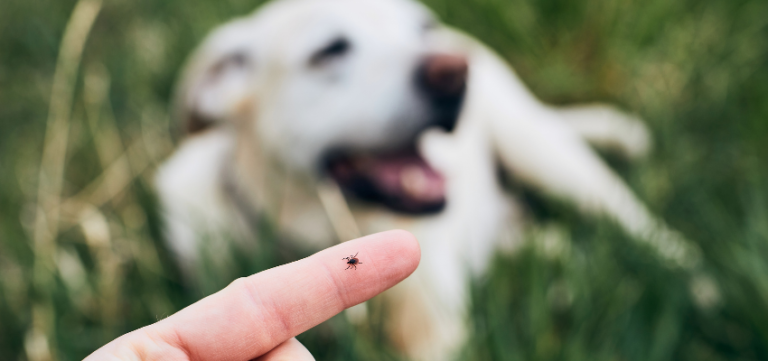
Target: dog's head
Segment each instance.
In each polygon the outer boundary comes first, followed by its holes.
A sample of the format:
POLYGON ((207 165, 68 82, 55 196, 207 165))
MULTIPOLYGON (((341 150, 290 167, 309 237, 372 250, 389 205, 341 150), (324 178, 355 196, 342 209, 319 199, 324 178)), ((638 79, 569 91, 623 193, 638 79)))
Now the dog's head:
POLYGON ((434 51, 430 35, 440 27, 430 12, 417 3, 406 0, 280 0, 265 7, 249 17, 234 21, 214 31, 193 56, 179 91, 179 114, 190 132, 247 122, 255 140, 264 151, 290 168, 334 178, 346 193, 402 212, 421 213, 440 210, 445 202, 443 178, 419 156, 415 143, 422 132, 431 127, 440 127, 449 131, 455 126, 466 86, 467 62, 463 56, 434 51))

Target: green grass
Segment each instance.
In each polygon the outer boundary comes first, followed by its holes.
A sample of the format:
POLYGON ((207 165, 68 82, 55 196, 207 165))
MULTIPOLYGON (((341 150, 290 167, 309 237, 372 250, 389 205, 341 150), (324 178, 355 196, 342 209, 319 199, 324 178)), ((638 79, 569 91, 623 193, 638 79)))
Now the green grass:
MULTIPOLYGON (((518 254, 497 256, 487 277, 472 281, 471 339, 460 356, 466 360, 768 360, 768 45, 768 1, 568 0, 426 0, 445 21, 481 38, 509 60, 532 90, 544 100, 559 104, 596 101, 612 102, 645 117, 654 134, 655 152, 640 164, 613 163, 651 209, 702 247, 706 270, 721 288, 711 307, 700 307, 690 294, 691 275, 665 266, 653 252, 630 240, 610 223, 581 217, 569 207, 538 198, 534 212, 539 224, 518 254)), ((163 242, 151 181, 152 170, 170 150, 176 134, 166 111, 177 71, 191 50, 212 27, 254 8, 259 1, 149 0, 106 0, 85 45, 74 89, 60 196, 69 200, 113 164, 116 176, 107 183, 128 182, 90 213, 80 212, 61 219, 58 235, 49 242, 33 243, 39 176, 53 81, 61 38, 76 1, 6 0, 0 4, 0 343, 1 360, 43 360, 46 348, 56 360, 78 360, 116 336, 161 319, 237 277, 305 255, 282 245, 267 224, 261 238, 266 246, 257 259, 237 260, 230 269, 213 273, 196 289, 184 288, 163 242)), ((354 327, 342 315, 300 336, 319 360, 397 360, 378 326, 354 327)), ((385 310, 374 309, 372 320, 385 318, 385 310)))

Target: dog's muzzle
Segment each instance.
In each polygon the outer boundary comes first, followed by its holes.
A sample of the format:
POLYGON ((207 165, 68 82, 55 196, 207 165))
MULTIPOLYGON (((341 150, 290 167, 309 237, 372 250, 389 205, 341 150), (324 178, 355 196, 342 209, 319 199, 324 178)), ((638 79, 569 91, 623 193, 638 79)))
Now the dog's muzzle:
POLYGON ((446 188, 443 176, 429 165, 418 153, 415 143, 420 133, 428 128, 438 127, 450 132, 456 126, 466 87, 468 71, 468 66, 466 58, 454 55, 439 54, 425 57, 416 69, 415 76, 416 87, 423 98, 428 103, 429 114, 422 127, 412 137, 412 143, 400 149, 375 152, 360 150, 338 150, 329 153, 325 159, 325 172, 336 181, 346 194, 373 203, 382 205, 394 211, 412 214, 427 214, 441 211, 446 203, 446 188))

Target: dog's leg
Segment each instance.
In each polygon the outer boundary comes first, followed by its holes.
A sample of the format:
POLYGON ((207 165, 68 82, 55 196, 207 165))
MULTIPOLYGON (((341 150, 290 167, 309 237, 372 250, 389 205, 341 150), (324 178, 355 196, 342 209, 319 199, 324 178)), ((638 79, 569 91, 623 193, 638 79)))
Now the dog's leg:
MULTIPOLYGON (((483 97, 479 103, 489 103, 491 98, 508 107, 518 107, 517 112, 522 113, 529 112, 532 107, 547 113, 552 119, 558 119, 565 124, 575 133, 596 147, 616 151, 631 159, 644 156, 650 149, 651 137, 644 123, 637 117, 623 112, 610 105, 599 104, 559 107, 547 106, 541 103, 528 91, 510 68, 490 50, 474 39, 454 29, 446 28, 442 31, 434 34, 433 40, 436 51, 455 52, 463 52, 469 55, 471 64, 470 75, 469 97, 483 97)), ((465 109, 463 118, 471 117, 465 109)))
POLYGON ((598 148, 616 152, 629 159, 635 159, 645 156, 651 148, 651 138, 647 127, 638 117, 622 112, 614 107, 603 104, 585 105, 549 108, 566 124, 580 136, 592 145, 598 148))
POLYGON ((670 229, 661 221, 655 218, 626 185, 595 153, 574 128, 565 125, 561 113, 541 104, 523 85, 501 59, 481 46, 477 46, 473 53, 468 97, 463 116, 466 121, 478 121, 484 124, 503 165, 518 179, 546 193, 573 203, 581 210, 593 214, 603 214, 613 219, 637 239, 649 244, 666 259, 677 265, 691 267, 697 264, 700 258, 698 248, 670 229))

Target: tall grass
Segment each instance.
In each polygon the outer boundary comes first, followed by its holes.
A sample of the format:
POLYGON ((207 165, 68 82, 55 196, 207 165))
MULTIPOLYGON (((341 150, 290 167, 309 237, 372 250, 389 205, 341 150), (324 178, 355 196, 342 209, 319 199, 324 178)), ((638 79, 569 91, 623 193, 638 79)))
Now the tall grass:
MULTIPOLYGON (((680 360, 768 360, 768 48, 768 2, 723 0, 694 1, 528 0, 425 0, 445 21, 477 36, 505 56, 538 96, 556 104, 607 100, 642 115, 654 132, 655 150, 649 159, 633 165, 606 156, 651 208, 702 248, 708 279, 697 279, 663 264, 656 255, 606 222, 581 217, 572 209, 525 191, 536 224, 519 252, 497 256, 487 276, 473 281, 472 308, 468 322, 474 331, 460 358, 468 360, 680 360)), ((198 288, 185 287, 164 245, 151 179, 153 170, 172 150, 177 134, 168 114, 169 98, 179 65, 212 26, 253 9, 260 1, 242 0, 216 1, 192 0, 138 1, 61 0, 53 2, 8 0, 0 3, 0 277, 0 360, 78 360, 114 337, 167 316, 238 277, 302 256, 279 240, 279 231, 263 225, 263 251, 254 259, 234 259, 229 269, 209 272, 198 288)), ((351 326, 344 317, 337 317, 300 336, 319 360, 399 360, 375 321, 371 326, 351 326)), ((386 317, 386 310, 375 306, 369 316, 374 321, 386 317)))

